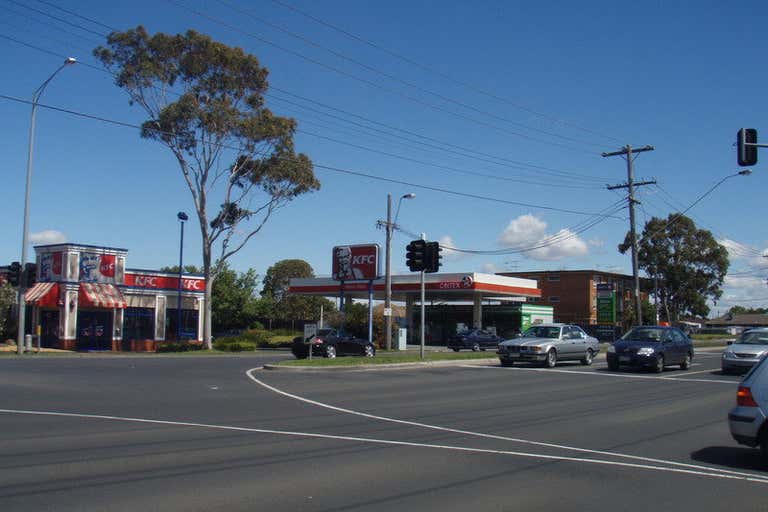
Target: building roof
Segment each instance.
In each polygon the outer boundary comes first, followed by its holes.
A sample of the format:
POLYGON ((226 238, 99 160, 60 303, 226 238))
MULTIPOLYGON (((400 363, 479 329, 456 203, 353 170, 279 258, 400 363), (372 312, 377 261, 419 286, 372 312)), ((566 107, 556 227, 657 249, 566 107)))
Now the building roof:
POLYGON ((723 316, 705 321, 707 326, 768 326, 768 314, 727 314, 723 316))

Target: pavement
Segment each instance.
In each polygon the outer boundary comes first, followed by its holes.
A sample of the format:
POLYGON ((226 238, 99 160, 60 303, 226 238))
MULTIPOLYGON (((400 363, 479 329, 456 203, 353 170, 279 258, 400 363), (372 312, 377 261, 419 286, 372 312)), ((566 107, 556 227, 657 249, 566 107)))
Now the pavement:
POLYGON ((736 445, 728 431, 726 413, 733 406, 739 377, 720 375, 717 350, 700 351, 689 372, 670 368, 660 375, 637 371, 608 372, 600 359, 589 367, 564 362, 553 369, 522 366, 502 369, 495 360, 389 371, 300 373, 262 371, 263 366, 293 356, 277 353, 232 357, 10 357, 0 359, 0 463, 0 510, 27 511, 153 510, 250 511, 263 508, 277 511, 514 510, 721 510, 736 502, 742 510, 765 510, 768 469, 755 450, 736 445))

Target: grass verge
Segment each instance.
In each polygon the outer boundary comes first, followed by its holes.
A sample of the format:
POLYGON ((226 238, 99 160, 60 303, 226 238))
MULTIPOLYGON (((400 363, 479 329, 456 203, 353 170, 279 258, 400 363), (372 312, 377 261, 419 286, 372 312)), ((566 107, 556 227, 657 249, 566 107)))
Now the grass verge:
POLYGON ((387 352, 379 351, 374 358, 356 357, 339 357, 332 359, 328 359, 320 357, 314 357, 311 361, 307 359, 281 361, 275 364, 283 366, 309 366, 313 367, 334 366, 353 366, 410 363, 456 360, 491 359, 498 357, 493 350, 484 352, 426 352, 423 361, 419 356, 418 352, 387 352))

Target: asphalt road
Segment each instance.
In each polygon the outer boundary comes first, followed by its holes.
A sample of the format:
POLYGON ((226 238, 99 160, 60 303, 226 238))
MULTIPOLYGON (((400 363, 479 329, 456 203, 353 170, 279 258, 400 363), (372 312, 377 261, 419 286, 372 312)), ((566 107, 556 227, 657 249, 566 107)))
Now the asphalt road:
POLYGON ((0 510, 218 511, 489 510, 723 510, 765 510, 768 493, 768 467, 760 461, 757 451, 737 446, 729 436, 726 415, 734 401, 738 377, 720 375, 718 353, 700 353, 689 372, 671 369, 660 375, 632 371, 608 372, 600 359, 591 367, 563 363, 552 371, 530 367, 501 368, 495 363, 416 369, 308 372, 252 370, 286 355, 234 357, 2 357, 0 363, 0 510))

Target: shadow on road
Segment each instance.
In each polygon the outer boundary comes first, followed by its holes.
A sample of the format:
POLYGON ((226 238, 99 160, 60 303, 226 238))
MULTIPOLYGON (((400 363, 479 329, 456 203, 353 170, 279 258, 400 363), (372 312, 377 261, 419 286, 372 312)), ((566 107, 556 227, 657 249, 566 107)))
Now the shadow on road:
POLYGON ((768 473, 768 461, 762 459, 759 450, 751 448, 731 446, 726 447, 722 446, 714 446, 701 449, 696 451, 691 454, 692 459, 701 462, 738 469, 743 469, 760 471, 768 473))

